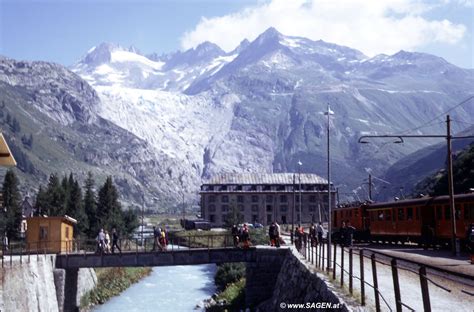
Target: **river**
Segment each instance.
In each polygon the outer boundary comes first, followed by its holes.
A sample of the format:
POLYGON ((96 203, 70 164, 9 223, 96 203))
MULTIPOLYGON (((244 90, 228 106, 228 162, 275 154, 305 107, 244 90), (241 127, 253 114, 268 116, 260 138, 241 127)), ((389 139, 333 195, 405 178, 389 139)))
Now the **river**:
POLYGON ((133 285, 118 296, 113 298, 104 304, 94 308, 93 311, 100 312, 123 311, 131 312, 135 311, 139 312, 154 311, 174 311, 179 312, 202 311, 204 309, 194 310, 197 304, 202 305, 202 301, 216 292, 216 288, 214 284, 214 276, 216 269, 216 265, 212 264, 204 264, 206 265, 183 266, 155 267, 150 275, 139 282, 133 285))

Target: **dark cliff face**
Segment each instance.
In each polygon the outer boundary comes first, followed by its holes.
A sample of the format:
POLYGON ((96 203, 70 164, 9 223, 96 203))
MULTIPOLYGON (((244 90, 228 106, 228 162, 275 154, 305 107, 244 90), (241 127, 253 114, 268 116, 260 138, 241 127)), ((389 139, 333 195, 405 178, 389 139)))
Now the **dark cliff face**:
POLYGON ((61 65, 44 62, 32 62, 18 61, 7 59, 0 59, 0 80, 12 86, 23 88, 30 93, 35 106, 55 120, 64 125, 74 122, 91 123, 96 119, 96 111, 98 107, 99 99, 97 93, 84 80, 61 65))
POLYGON ((177 163, 133 134, 102 118, 96 114, 100 101, 96 92, 82 79, 62 66, 43 62, 23 62, 0 59, 0 125, 4 134, 12 148, 15 157, 19 163, 17 171, 20 176, 22 190, 34 194, 41 183, 45 184, 49 175, 55 173, 62 175, 72 172, 81 180, 85 179, 87 172, 92 170, 98 186, 106 176, 112 175, 122 195, 121 199, 127 203, 142 202, 142 192, 145 196, 145 201, 158 200, 165 206, 174 199, 169 182, 178 184, 179 168, 172 174, 168 171, 168 167, 178 167, 177 163), (13 129, 7 120, 17 120, 20 127, 13 129), (23 139, 32 136, 32 145, 23 139))

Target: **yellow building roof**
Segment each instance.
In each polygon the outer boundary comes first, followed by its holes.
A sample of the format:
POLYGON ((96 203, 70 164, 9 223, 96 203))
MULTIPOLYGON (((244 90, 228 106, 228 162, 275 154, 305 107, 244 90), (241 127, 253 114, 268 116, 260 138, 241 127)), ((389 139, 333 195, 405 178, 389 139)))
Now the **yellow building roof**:
POLYGON ((16 162, 11 152, 5 139, 1 133, 0 134, 0 166, 9 167, 16 166, 16 162))

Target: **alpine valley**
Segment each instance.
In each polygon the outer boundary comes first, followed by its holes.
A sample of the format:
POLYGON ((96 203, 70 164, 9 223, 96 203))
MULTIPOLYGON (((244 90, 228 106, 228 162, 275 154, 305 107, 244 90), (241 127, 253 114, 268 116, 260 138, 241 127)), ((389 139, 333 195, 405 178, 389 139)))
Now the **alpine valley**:
MULTIPOLYGON (((124 48, 114 44, 104 43, 92 48, 75 64, 68 69, 57 64, 0 59, 0 98, 3 112, 0 121, 14 148, 15 157, 22 158, 19 166, 29 189, 34 190, 52 172, 63 174, 72 170, 84 176, 90 170, 101 180, 105 175, 112 175, 120 188, 125 202, 140 202, 143 194, 148 206, 163 209, 181 202, 183 193, 187 202, 196 200, 201 182, 215 174, 226 172, 298 172, 298 161, 303 162, 302 171, 326 176, 327 104, 334 113, 331 118, 331 156, 333 167, 333 181, 343 195, 359 187, 369 172, 381 177, 389 166, 416 150, 440 142, 435 140, 406 140, 404 144, 390 144, 386 141, 376 141, 372 144, 358 144, 359 136, 368 134, 413 133, 445 133, 444 112, 474 93, 474 70, 459 68, 434 55, 401 51, 393 55, 380 55, 369 57, 354 49, 325 42, 283 35, 271 27, 252 42, 245 40, 231 52, 226 52, 213 43, 205 42, 187 51, 161 55, 144 55, 134 48, 124 48), (19 121, 21 129, 14 129, 6 120, 7 114, 19 121), (31 146, 20 139, 30 136, 34 139, 31 146)), ((465 105, 451 112, 454 132, 463 131, 466 125, 474 123, 474 105, 465 105)))

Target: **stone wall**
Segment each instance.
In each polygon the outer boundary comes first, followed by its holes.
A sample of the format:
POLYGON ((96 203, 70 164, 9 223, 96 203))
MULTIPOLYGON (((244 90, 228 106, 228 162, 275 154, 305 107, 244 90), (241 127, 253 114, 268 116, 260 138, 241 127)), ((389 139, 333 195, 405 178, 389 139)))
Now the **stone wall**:
POLYGON ((290 248, 281 267, 281 269, 276 280, 271 298, 257 306, 258 311, 283 311, 288 309, 288 304, 310 304, 312 309, 291 309, 291 311, 348 311, 348 307, 346 303, 343 299, 344 295, 339 293, 338 290, 332 287, 325 276, 314 271, 302 257, 294 248, 290 248), (336 308, 327 309, 329 304, 336 308), (326 307, 322 306, 324 302, 326 307))
MULTIPOLYGON (((64 269, 55 269, 55 255, 40 256, 31 256, 29 260, 24 256, 21 264, 18 257, 13 260, 12 267, 6 260, 4 268, 0 268, 1 281, 0 290, 0 311, 36 311, 59 312, 64 310, 62 304, 66 295, 65 289, 67 275, 64 269)), ((77 297, 74 306, 78 307, 80 303, 80 297, 95 286, 97 278, 93 269, 80 269, 77 278, 77 297)))
POLYGON ((271 247, 258 247, 256 251, 256 262, 250 262, 246 264, 246 284, 245 288, 246 296, 246 306, 255 306, 259 303, 270 298, 272 296, 277 279, 278 276, 289 249, 285 248, 278 249, 271 247))

